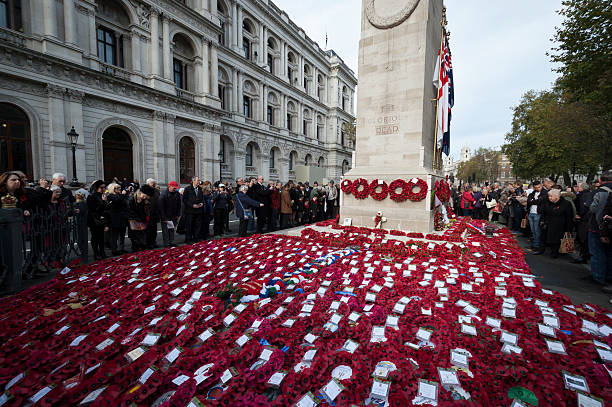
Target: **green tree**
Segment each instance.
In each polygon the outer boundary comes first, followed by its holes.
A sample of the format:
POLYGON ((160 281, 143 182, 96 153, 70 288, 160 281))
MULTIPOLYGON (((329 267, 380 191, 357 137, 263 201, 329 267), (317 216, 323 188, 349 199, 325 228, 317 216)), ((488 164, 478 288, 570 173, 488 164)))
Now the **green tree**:
POLYGON ((518 178, 531 179, 542 177, 549 177, 555 179, 562 175, 566 184, 571 182, 570 174, 583 174, 591 178, 601 167, 604 160, 609 160, 610 148, 609 137, 610 125, 602 116, 598 115, 582 102, 569 100, 559 89, 540 92, 530 91, 525 94, 514 111, 511 131, 506 136, 506 144, 501 148, 513 165, 513 172, 518 178))
POLYGON ((480 147, 482 148, 477 149, 473 156, 470 160, 460 163, 457 170, 457 178, 464 181, 470 180, 474 182, 481 182, 486 181, 493 182, 499 178, 499 162, 501 153, 493 149, 489 149, 480 147))

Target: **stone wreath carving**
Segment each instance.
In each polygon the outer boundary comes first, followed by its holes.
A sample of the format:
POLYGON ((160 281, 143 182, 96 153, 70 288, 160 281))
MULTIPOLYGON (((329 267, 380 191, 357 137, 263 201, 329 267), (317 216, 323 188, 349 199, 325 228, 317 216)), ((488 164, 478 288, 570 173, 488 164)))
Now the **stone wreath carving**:
POLYGON ((393 8, 397 9, 397 5, 394 7, 388 3, 396 3, 398 0, 367 0, 365 11, 368 19, 371 24, 377 28, 382 29, 388 29, 397 26, 406 20, 415 10, 420 0, 405 0, 406 4, 398 11, 393 14, 382 16, 377 13, 375 3, 377 3, 379 10, 385 10, 389 12, 394 12, 393 8))

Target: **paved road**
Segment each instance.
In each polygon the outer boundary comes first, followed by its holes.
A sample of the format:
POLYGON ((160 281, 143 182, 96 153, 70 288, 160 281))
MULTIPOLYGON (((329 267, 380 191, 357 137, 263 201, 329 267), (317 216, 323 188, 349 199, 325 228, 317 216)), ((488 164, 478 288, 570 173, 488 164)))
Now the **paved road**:
POLYGON ((529 245, 529 240, 523 237, 518 237, 517 241, 521 247, 525 250, 526 260, 530 267, 532 272, 544 287, 561 293, 569 297, 574 304, 591 303, 612 310, 612 306, 609 302, 612 296, 601 292, 601 286, 595 283, 590 280, 590 269, 588 265, 569 263, 573 259, 573 255, 565 255, 561 256, 557 259, 552 259, 548 251, 543 255, 533 256, 530 251, 526 250, 529 245))

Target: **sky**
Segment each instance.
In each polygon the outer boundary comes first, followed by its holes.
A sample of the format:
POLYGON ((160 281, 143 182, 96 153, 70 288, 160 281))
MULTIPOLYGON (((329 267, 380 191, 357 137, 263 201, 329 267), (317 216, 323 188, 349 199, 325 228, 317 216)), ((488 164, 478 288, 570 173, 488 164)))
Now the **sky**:
MULTIPOLYGON (((474 150, 479 147, 498 147, 504 144, 504 136, 511 129, 512 107, 517 105, 522 95, 530 89, 540 90, 549 89, 557 77, 554 67, 546 53, 555 45, 550 40, 554 37, 555 26, 561 26, 562 18, 555 12, 561 8, 561 0, 514 0, 510 2, 485 0, 445 0, 455 81, 455 103, 451 128, 451 155, 457 158, 462 147, 467 146, 474 150)), ((307 35, 324 49, 326 32, 328 37, 328 49, 334 49, 351 69, 357 74, 358 46, 360 35, 361 0, 274 0, 275 4, 286 12, 293 21, 304 29, 307 35)))

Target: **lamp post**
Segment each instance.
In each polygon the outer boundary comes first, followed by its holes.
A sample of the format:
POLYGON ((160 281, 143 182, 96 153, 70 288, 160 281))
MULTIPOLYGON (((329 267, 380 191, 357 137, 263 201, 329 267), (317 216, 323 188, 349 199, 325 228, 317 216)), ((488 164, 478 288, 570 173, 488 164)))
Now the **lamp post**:
POLYGON ((223 150, 220 150, 218 154, 219 160, 220 180, 219 178, 219 180, 220 184, 222 181, 222 166, 223 162, 224 154, 223 150))
POLYGON ((76 153, 77 139, 78 141, 79 134, 75 130, 73 125, 71 129, 67 134, 69 138, 71 145, 72 150, 73 170, 73 178, 70 186, 74 187, 78 187, 79 183, 77 178, 76 153))

